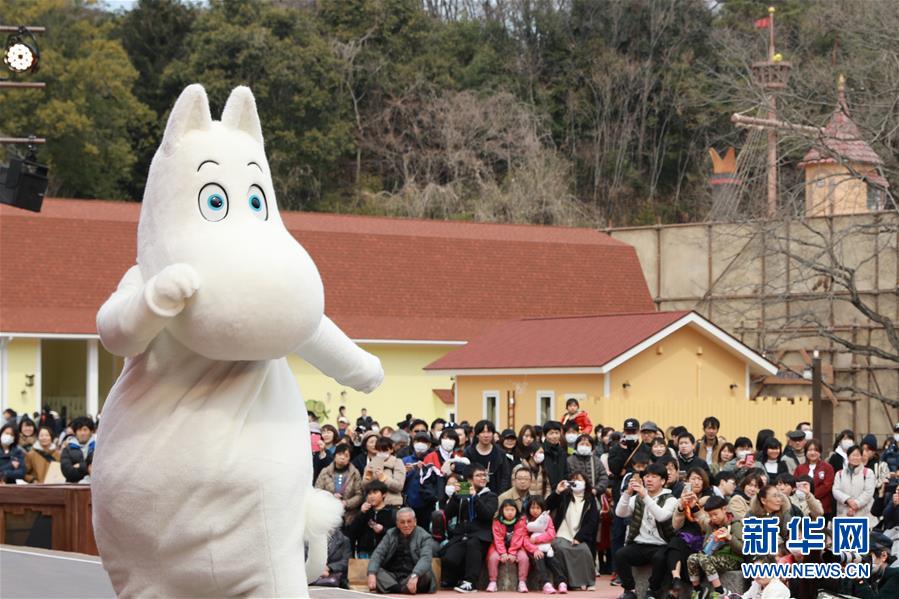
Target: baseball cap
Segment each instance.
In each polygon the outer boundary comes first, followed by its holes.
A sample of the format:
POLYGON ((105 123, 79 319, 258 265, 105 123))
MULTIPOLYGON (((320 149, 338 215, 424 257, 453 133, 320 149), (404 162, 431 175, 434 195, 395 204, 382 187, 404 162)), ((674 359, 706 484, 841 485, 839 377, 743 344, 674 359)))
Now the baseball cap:
POLYGON ((514 439, 518 437, 517 436, 513 429, 509 428, 506 429, 501 432, 501 439, 512 438, 514 439))
POLYGON ((639 430, 640 426, 638 420, 634 418, 628 418, 624 421, 623 430, 635 430, 633 431, 639 430))
POLYGON ((659 432, 660 429, 658 427, 655 423, 651 421, 647 421, 640 427, 640 431, 644 431, 659 432))
POLYGON ((343 416, 342 416, 338 418, 338 422, 340 423, 344 423, 349 424, 349 420, 347 417, 343 416))

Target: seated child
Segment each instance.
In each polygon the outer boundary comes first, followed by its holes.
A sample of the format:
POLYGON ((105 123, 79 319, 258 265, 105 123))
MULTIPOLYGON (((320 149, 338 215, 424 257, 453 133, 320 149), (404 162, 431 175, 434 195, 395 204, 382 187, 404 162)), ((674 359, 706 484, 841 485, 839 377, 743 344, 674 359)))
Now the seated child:
POLYGON ((719 576, 720 572, 739 569, 742 558, 742 545, 732 533, 732 517, 726 512, 727 500, 717 496, 710 496, 705 504, 703 517, 697 518, 705 535, 702 551, 690 555, 687 560, 688 573, 693 589, 691 596, 694 599, 701 596, 701 576, 703 572, 718 597, 731 593, 723 585, 719 576))
MULTIPOLYGON (((538 579, 545 594, 556 594, 556 589, 552 583, 551 573, 560 582, 566 582, 565 572, 551 554, 545 551, 540 547, 549 547, 556 536, 555 528, 551 518, 547 518, 543 533, 529 533, 526 526, 523 541, 523 546, 528 555, 533 557, 538 579)), ((526 518, 528 524, 538 520, 544 515, 548 517, 545 507, 544 499, 539 496, 531 496, 526 503, 526 518)))
MULTIPOLYGON (((549 512, 544 511, 535 519, 527 522, 526 527, 530 539, 537 547, 541 551, 550 557, 554 556, 553 550, 550 542, 540 542, 539 539, 545 537, 547 532, 547 528, 554 527, 549 512)), ((550 540, 556 536, 553 534, 550 540)))
POLYGON ((529 568, 529 558, 523 547, 524 540, 527 535, 525 519, 520 516, 516 503, 511 499, 507 499, 501 505, 492 526, 493 542, 488 549, 487 564, 489 581, 486 592, 496 592, 499 562, 518 562, 518 592, 524 593, 528 591, 526 582, 529 568))

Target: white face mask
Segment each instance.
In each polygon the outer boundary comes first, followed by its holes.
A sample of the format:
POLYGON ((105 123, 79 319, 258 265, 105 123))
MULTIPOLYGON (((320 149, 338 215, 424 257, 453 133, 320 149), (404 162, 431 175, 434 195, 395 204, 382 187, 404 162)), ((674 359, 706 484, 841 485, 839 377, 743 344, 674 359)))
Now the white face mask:
POLYGON ((583 456, 589 456, 592 452, 592 447, 585 445, 579 445, 576 449, 577 454, 583 456))
POLYGON ((627 434, 629 435, 624 435, 624 440, 629 442, 630 441, 637 441, 639 437, 639 435, 635 434, 627 434))
POLYGON ((413 444, 413 447, 416 453, 424 453, 429 448, 428 444, 422 442, 418 442, 413 444))
POLYGON ((746 450, 740 450, 736 452, 736 457, 741 460, 746 458, 749 455, 750 451, 746 450))
POLYGON ((582 493, 585 489, 585 482, 581 480, 577 480, 573 482, 571 487, 573 492, 578 493, 582 493))
POLYGON ((813 431, 811 430, 805 430, 804 432, 806 441, 811 440, 813 437, 813 431))
POLYGON ((569 433, 565 435, 565 439, 568 444, 574 444, 579 436, 575 433, 569 433))
POLYGON ((840 446, 845 452, 855 444, 853 440, 851 439, 844 439, 840 442, 840 446))
POLYGON ((380 428, 377 426, 372 426, 371 429, 371 431, 376 433, 379 432, 380 428))
POLYGON ((445 438, 441 440, 440 444, 444 451, 449 452, 453 451, 455 447, 455 441, 449 438, 445 438))
POLYGON ((534 455, 534 459, 535 463, 540 464, 544 461, 545 456, 542 452, 534 455))
POLYGON ((455 493, 456 489, 457 488, 453 485, 446 485, 445 487, 445 491, 447 495, 447 496, 451 496, 455 493))
POLYGON ((804 491, 800 490, 796 490, 795 494, 798 500, 801 501, 805 499, 806 495, 804 491))
POLYGON ((893 435, 894 440, 898 442, 899 442, 899 433, 897 433, 893 435))
POLYGON ((376 456, 379 458, 385 459, 389 457, 390 454, 387 452, 377 452, 376 456))
POLYGON ((3 434, 0 438, 0 442, 4 446, 11 446, 15 439, 13 435, 5 434, 3 434))

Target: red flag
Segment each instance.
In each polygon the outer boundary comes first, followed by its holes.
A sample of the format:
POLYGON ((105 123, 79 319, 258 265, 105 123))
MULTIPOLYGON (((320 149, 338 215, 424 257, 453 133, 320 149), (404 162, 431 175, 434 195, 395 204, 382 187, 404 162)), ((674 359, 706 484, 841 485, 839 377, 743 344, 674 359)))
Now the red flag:
POLYGON ((765 28, 769 27, 770 23, 770 17, 771 16, 756 20, 754 23, 756 28, 765 28))

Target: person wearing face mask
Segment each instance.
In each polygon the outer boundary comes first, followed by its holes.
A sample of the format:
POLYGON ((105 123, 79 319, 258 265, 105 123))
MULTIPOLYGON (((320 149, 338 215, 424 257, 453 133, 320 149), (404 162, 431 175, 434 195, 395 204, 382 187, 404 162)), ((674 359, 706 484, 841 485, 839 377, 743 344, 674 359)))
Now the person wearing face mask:
POLYGON ((18 430, 14 424, 7 422, 0 430, 0 480, 7 483, 14 483, 18 479, 23 479, 26 473, 26 455, 18 445, 18 430))
POLYGON ((838 472, 843 469, 845 465, 846 453, 848 449, 855 445, 855 435, 853 431, 846 429, 838 434, 835 440, 832 452, 828 458, 828 462, 833 468, 834 472, 838 472))
POLYGON ((821 502, 823 513, 828 516, 833 513, 833 499, 832 490, 835 474, 831 465, 827 462, 822 460, 821 443, 816 439, 812 439, 807 442, 805 450, 806 462, 797 466, 794 476, 798 479, 807 476, 813 480, 813 488, 814 496, 821 502))
POLYGON ((548 475, 550 487, 555 488, 560 481, 568 479, 567 452, 563 444, 562 431, 562 427, 560 423, 556 421, 548 421, 543 426, 545 438, 543 446, 545 458, 543 464, 544 471, 548 475))
POLYGON ((29 452, 25 455, 26 471, 24 481, 31 483, 43 483, 50 468, 50 464, 54 462, 58 463, 60 459, 60 452, 54 443, 52 430, 49 427, 43 426, 38 430, 37 441, 29 452))
POLYGON ((445 427, 441 432, 436 448, 425 456, 424 462, 438 468, 443 476, 448 476, 451 472, 450 467, 453 459, 461 457, 462 453, 458 448, 459 437, 454 428, 450 427, 445 427))
POLYGON ((601 496, 609 486, 609 479, 601 460, 595 455, 593 438, 587 434, 583 434, 578 437, 573 445, 575 451, 568 459, 568 470, 572 474, 579 472, 583 474, 593 490, 594 496, 601 496))
POLYGON ((552 490, 547 472, 544 467, 545 459, 545 452, 542 446, 537 446, 530 457, 526 462, 531 470, 532 474, 531 493, 546 498, 552 490))
POLYGON ((388 506, 399 506, 403 505, 402 493, 406 479, 406 472, 404 463, 393 455, 393 443, 391 439, 386 437, 380 437, 376 442, 376 448, 377 452, 374 458, 370 460, 363 473, 363 484, 366 485, 373 481, 381 481, 386 485, 388 492, 384 501, 388 506))
POLYGON ((586 411, 580 409, 579 403, 576 398, 569 398, 566 402, 566 411, 562 418, 561 422, 563 426, 567 425, 570 421, 576 425, 576 433, 581 434, 589 434, 593 431, 593 426, 590 418, 586 411))
POLYGON ((431 422, 430 429, 431 437, 434 444, 438 443, 441 437, 442 432, 446 425, 446 421, 442 418, 439 417, 431 422))
POLYGON ((861 599, 893 599, 899 596, 899 562, 895 556, 891 554, 892 540, 887 536, 878 532, 872 532, 869 543, 870 550, 871 576, 868 580, 854 582, 852 595, 861 599))
POLYGON ((423 460, 431 450, 430 435, 425 429, 414 435, 412 447, 413 454, 403 458, 406 471, 406 481, 403 496, 405 497, 406 505, 414 510, 418 524, 427 530, 437 497, 437 487, 436 482, 441 476, 439 469, 432 464, 427 463, 423 460))
POLYGON ((862 449, 858 446, 853 445, 846 452, 846 466, 835 475, 833 490, 837 516, 868 517, 872 527, 876 524, 878 519, 871 514, 876 484, 876 475, 862 463, 863 459, 862 449))
POLYGON ((546 501, 546 508, 555 514, 553 521, 556 531, 556 537, 552 544, 554 555, 565 575, 565 581, 559 583, 558 588, 560 593, 565 593, 569 587, 591 590, 595 585, 595 548, 596 534, 599 523, 599 512, 590 486, 583 473, 572 473, 569 480, 560 481, 546 501))
POLYGON ((800 430, 795 430, 787 432, 788 445, 783 454, 783 460, 786 462, 789 474, 794 474, 797 466, 805 462, 805 448, 807 441, 805 432, 800 430))
POLYGON ((577 424, 573 421, 569 421, 568 423, 562 425, 563 437, 565 441, 564 445, 568 456, 573 454, 575 450, 575 443, 580 435, 577 424))

